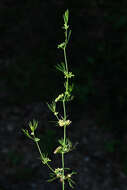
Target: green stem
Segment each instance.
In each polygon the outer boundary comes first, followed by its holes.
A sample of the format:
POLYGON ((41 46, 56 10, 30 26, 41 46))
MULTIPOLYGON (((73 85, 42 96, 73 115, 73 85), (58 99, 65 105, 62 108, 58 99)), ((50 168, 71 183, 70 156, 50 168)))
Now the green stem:
POLYGON ((47 163, 46 165, 47 165, 50 170, 54 173, 54 171, 51 166, 47 163))
MULTIPOLYGON (((62 164, 63 172, 63 176, 64 178, 64 153, 62 153, 62 164)), ((62 190, 64 190, 64 187, 65 183, 64 179, 63 177, 62 183, 62 190)))
MULTIPOLYGON (((64 115, 64 119, 66 122, 66 110, 65 99, 63 101, 63 105, 64 115)), ((66 126, 64 126, 64 143, 65 145, 66 135, 66 126)))
POLYGON ((57 120, 59 121, 59 117, 56 115, 57 120))
POLYGON ((66 68, 67 73, 68 71, 68 66, 67 61, 66 50, 66 46, 64 49, 64 56, 66 68))
MULTIPOLYGON (((66 50, 66 46, 64 49, 64 56, 66 68, 67 74, 68 72, 68 66, 67 61, 66 50)), ((68 76, 67 78, 66 85, 67 83, 66 88, 67 93, 68 91, 68 76)))
MULTIPOLYGON (((63 104, 64 116, 64 120, 66 120, 66 110, 65 99, 64 97, 63 104)), ((64 178, 64 153, 62 153, 62 164, 63 172, 63 176, 64 178)), ((66 126, 64 126, 64 144, 65 146, 66 136, 66 126)), ((62 190, 64 190, 64 186, 65 182, 64 179, 63 177, 62 183, 62 190)))
MULTIPOLYGON (((35 141, 39 152, 42 160, 43 157, 43 154, 42 153, 38 142, 36 141, 35 141)), ((47 163, 46 164, 50 170, 54 173, 54 171, 51 166, 47 163)), ((35 139, 35 136, 34 137, 35 139)))
MULTIPOLYGON (((64 174, 64 167, 65 169, 64 162, 64 151, 62 154, 62 163, 63 173, 62 186, 62 190, 64 190, 65 183, 64 174)), ((63 106, 64 116, 64 120, 65 122, 67 117, 66 114, 66 104, 65 103, 66 93, 63 100, 63 106)), ((66 72, 68 73, 68 66, 67 62, 66 49, 66 45, 63 50, 64 50, 64 56, 66 68, 66 72)), ((66 142, 66 124, 64 127, 64 146, 66 142)), ((68 78, 67 76, 66 83, 66 92, 68 92, 68 78)), ((65 42, 67 46, 67 29, 65 32, 65 42)))

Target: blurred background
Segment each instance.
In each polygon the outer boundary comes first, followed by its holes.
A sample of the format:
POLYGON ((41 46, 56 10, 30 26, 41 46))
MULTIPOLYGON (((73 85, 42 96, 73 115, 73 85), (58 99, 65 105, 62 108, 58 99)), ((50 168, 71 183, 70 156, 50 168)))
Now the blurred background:
POLYGON ((61 184, 56 181, 50 184, 45 181, 49 178, 47 168, 43 167, 38 159, 39 155, 36 148, 30 140, 25 137, 21 130, 23 128, 27 128, 29 121, 36 118, 39 122, 38 135, 41 140, 41 146, 43 150, 47 152, 54 162, 53 166, 57 167, 61 165, 60 157, 52 155, 52 151, 56 148, 58 143, 57 139, 61 137, 62 131, 55 126, 51 121, 55 120, 47 107, 46 102, 51 102, 63 89, 63 76, 55 70, 55 65, 64 60, 62 51, 57 49, 57 45, 63 41, 64 37, 62 28, 63 24, 62 14, 68 7, 70 14, 69 23, 72 30, 72 34, 67 52, 69 68, 75 74, 73 95, 75 97, 72 103, 68 105, 68 114, 73 120, 72 125, 68 130, 68 134, 73 143, 78 143, 75 150, 66 156, 66 161, 67 167, 73 168, 79 173, 75 176, 76 184, 75 189, 84 190, 126 190, 127 182, 127 87, 127 4, 126 0, 116 1, 106 0, 94 0, 90 1, 80 0, 76 1, 66 0, 48 0, 36 1, 24 0, 20 1, 12 0, 0 0, 0 111, 0 170, 0 190, 32 190, 36 189, 41 190, 61 188, 61 184))

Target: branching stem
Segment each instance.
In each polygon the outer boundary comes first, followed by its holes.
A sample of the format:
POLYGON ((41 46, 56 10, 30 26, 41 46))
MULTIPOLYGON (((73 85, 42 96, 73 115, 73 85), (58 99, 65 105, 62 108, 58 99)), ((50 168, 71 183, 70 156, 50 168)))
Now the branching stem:
MULTIPOLYGON (((40 154, 41 159, 43 159, 43 155, 40 148, 39 143, 36 141, 35 141, 39 152, 40 154)), ((46 162, 47 167, 54 173, 54 171, 52 167, 47 163, 46 162)), ((35 136, 34 135, 34 137, 35 137, 35 136)))
MULTIPOLYGON (((65 122, 67 117, 66 114, 66 104, 65 103, 66 93, 63 100, 63 106, 64 116, 64 120, 65 122)), ((65 45, 64 52, 64 56, 66 68, 67 74, 68 72, 68 67, 66 53, 66 47, 65 45)), ((62 164, 63 172, 63 176, 64 178, 64 153, 62 153, 62 164)), ((64 125, 64 146, 66 142, 66 125, 64 125)), ((66 83, 66 92, 68 92, 68 78, 67 76, 66 83)), ((65 182, 63 178, 62 182, 62 190, 64 190, 64 186, 65 182)), ((66 34, 65 32, 65 36, 66 38, 66 34)))

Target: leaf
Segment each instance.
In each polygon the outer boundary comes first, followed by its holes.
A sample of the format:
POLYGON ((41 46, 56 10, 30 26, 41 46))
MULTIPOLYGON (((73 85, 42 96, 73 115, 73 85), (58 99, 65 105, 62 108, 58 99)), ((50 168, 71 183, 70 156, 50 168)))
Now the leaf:
POLYGON ((68 87, 70 94, 74 88, 74 84, 72 82, 72 85, 69 85, 68 87))
POLYGON ((49 104, 47 103, 49 109, 54 113, 56 110, 56 104, 53 100, 51 104, 49 104))
POLYGON ((78 173, 73 171, 71 174, 72 175, 74 175, 78 173))
POLYGON ((73 31, 69 30, 68 39, 68 43, 70 38, 72 32, 73 31))
POLYGON ((73 187, 75 186, 71 185, 76 183, 70 178, 68 178, 68 182, 71 188, 75 188, 73 187))
POLYGON ((40 139, 38 138, 34 138, 35 143, 36 142, 40 141, 40 139))
POLYGON ((64 42, 60 44, 59 44, 57 48, 60 49, 58 48, 64 49, 66 45, 66 43, 64 42))
POLYGON ((42 155, 41 159, 43 164, 46 164, 52 160, 47 157, 49 155, 47 154, 42 153, 42 155))
POLYGON ((64 21, 67 25, 69 16, 69 12, 68 8, 65 12, 64 17, 64 21))
POLYGON ((57 141, 63 146, 64 144, 64 139, 62 138, 57 141))
POLYGON ((33 121, 33 122, 34 129, 35 131, 38 126, 38 121, 34 120, 33 121))
POLYGON ((38 122, 35 120, 34 119, 31 123, 31 121, 29 122, 29 126, 32 132, 34 132, 34 129, 35 131, 38 125, 38 122))
POLYGON ((29 134, 28 130, 22 129, 23 133, 29 138, 33 140, 34 140, 29 134))
POLYGON ((47 182, 51 182, 55 180, 57 178, 55 177, 53 178, 52 178, 48 180, 47 181, 47 182))
POLYGON ((65 63, 61 62, 63 63, 56 65, 56 69, 64 73, 66 70, 66 68, 65 63))
POLYGON ((66 170, 70 170, 70 168, 63 168, 66 170))
POLYGON ((54 181, 57 177, 55 177, 57 176, 53 173, 48 174, 50 175, 50 179, 46 181, 50 182, 54 181))

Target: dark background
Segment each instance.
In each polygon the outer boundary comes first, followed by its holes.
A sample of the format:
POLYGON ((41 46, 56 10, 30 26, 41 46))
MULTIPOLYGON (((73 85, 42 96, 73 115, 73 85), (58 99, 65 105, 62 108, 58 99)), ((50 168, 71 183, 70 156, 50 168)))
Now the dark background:
MULTIPOLYGON (((87 120, 94 120, 95 124, 99 126, 100 131, 111 136, 110 140, 106 142, 103 148, 110 159, 118 165, 126 177, 127 173, 127 149, 126 147, 127 139, 127 71, 127 3, 125 0, 117 1, 105 0, 107 1, 99 0, 88 1, 80 0, 76 1, 58 0, 29 1, 1 0, 0 3, 0 84, 1 124, 1 153, 1 165, 4 171, 8 168, 14 168, 14 176, 5 172, 1 179, 2 186, 0 190, 15 189, 19 189, 18 185, 13 188, 12 184, 20 184, 22 180, 17 180, 16 175, 24 176, 24 173, 21 175, 21 170, 17 175, 17 165, 21 164, 20 161, 24 159, 21 153, 20 157, 17 149, 21 148, 27 140, 21 133, 20 130, 26 124, 29 119, 36 118, 41 120, 41 110, 42 114, 43 124, 45 125, 44 134, 42 138, 44 143, 48 143, 46 139, 53 139, 57 136, 50 127, 46 130, 47 125, 45 123, 51 117, 46 107, 45 102, 51 101, 63 89, 63 78, 55 69, 55 65, 63 61, 62 51, 57 49, 57 46, 64 38, 62 27, 63 23, 62 15, 68 7, 70 14, 69 24, 72 30, 72 34, 69 46, 67 51, 69 67, 75 75, 74 84, 74 89, 73 93, 75 98, 72 104, 69 108, 73 110, 71 114, 74 121, 78 123, 84 116, 84 112, 87 120), (15 117, 15 112, 17 114, 19 129, 16 130, 11 128, 11 135, 5 130, 10 123, 11 117, 15 117), (10 147, 8 151, 2 148, 8 146, 6 142, 14 144, 18 141, 12 141, 15 132, 19 134, 20 140, 19 147, 10 147), (9 181, 9 188, 5 186, 7 178, 9 181), (43 103, 43 109, 39 107, 43 103), (37 111, 34 112, 35 107, 37 107, 37 111), (14 181, 9 178, 11 176, 14 181), (5 160, 5 166, 3 163, 5 160)), ((49 142, 48 152, 52 147, 54 142, 49 142)), ((80 142, 80 134, 76 137, 80 142)), ((28 171, 31 180, 31 171, 28 171)), ((16 126, 13 120, 12 125, 16 126)), ((79 153, 81 147, 79 145, 79 153)), ((24 179, 22 183, 25 183, 24 179)))

